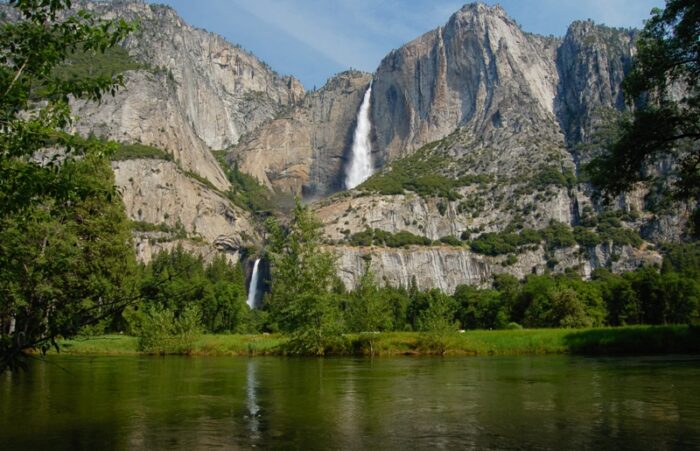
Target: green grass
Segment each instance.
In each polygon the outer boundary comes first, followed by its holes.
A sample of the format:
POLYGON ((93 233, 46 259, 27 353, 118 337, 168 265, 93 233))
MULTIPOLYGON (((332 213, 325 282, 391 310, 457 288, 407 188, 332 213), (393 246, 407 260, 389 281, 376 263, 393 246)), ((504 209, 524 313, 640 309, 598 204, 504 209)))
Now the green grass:
MULTIPOLYGON (((630 327, 586 329, 534 329, 512 330, 477 330, 445 336, 446 355, 534 355, 557 354, 606 355, 637 354, 700 353, 700 328, 691 326, 634 326, 630 327)), ((203 335, 194 344, 191 355, 218 356, 283 355, 283 345, 288 341, 284 336, 273 334, 252 335, 203 335)), ((108 335, 90 338, 78 338, 60 342, 61 352, 72 355, 138 355, 137 338, 123 335, 108 335)), ((431 350, 424 347, 427 335, 416 332, 390 332, 377 334, 373 347, 375 354, 381 356, 430 354, 431 350)), ((368 355, 369 351, 362 334, 345 334, 345 346, 335 350, 338 355, 368 355)))
POLYGON ((70 340, 63 340, 58 343, 62 353, 74 355, 134 355, 139 354, 138 349, 138 338, 124 335, 105 335, 96 337, 82 338, 78 337, 70 340))

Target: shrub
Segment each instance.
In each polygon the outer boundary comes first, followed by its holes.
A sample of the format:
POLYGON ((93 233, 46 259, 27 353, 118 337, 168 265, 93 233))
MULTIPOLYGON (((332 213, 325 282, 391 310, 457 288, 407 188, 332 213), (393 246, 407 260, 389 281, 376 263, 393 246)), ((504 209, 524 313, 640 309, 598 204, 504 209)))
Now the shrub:
POLYGON ((587 228, 580 226, 576 226, 573 232, 575 240, 580 246, 588 248, 597 246, 601 242, 600 238, 597 233, 587 228))
POLYGON ((517 250, 516 246, 511 241, 509 236, 514 234, 502 234, 489 232, 481 235, 472 241, 470 247, 474 252, 491 256, 502 255, 516 252, 517 250))
POLYGON ((172 161, 173 159, 172 155, 161 149, 150 146, 137 143, 129 144, 120 143, 116 151, 109 157, 114 161, 137 159, 159 159, 168 161, 172 161))
POLYGON ((460 240, 453 236, 445 236, 440 238, 440 242, 453 246, 460 246, 463 244, 460 240))
POLYGON ((189 354, 192 350, 195 342, 201 334, 201 318, 199 309, 192 305, 185 308, 180 315, 176 318, 173 311, 157 304, 154 304, 145 309, 141 314, 132 314, 129 318, 131 330, 139 336, 138 346, 140 351, 153 354, 189 354))
POLYGON ((390 247, 394 248, 412 245, 418 245, 427 246, 432 244, 432 240, 426 237, 416 235, 408 231, 399 231, 396 234, 378 229, 368 229, 354 234, 349 238, 349 242, 356 246, 367 246, 374 245, 390 247))
POLYGON ((576 244, 573 232, 569 226, 558 221, 552 220, 548 226, 543 231, 543 236, 547 244, 547 248, 551 250, 570 247, 576 244))
POLYGON ((360 185, 360 189, 387 195, 401 194, 405 191, 412 191, 422 196, 436 196, 454 200, 460 197, 453 189, 459 185, 458 181, 452 179, 441 173, 447 165, 449 161, 448 157, 443 154, 432 153, 432 151, 440 142, 435 142, 427 145, 410 155, 392 162, 388 170, 375 174, 360 185))
POLYGON ((545 168, 534 176, 531 182, 532 187, 537 190, 543 190, 551 185, 565 187, 569 185, 571 177, 565 176, 558 168, 545 168))
POLYGON ((429 304, 426 309, 420 312, 417 321, 418 329, 425 333, 421 338, 420 346, 434 353, 442 354, 446 351, 449 339, 458 329, 458 324, 454 319, 456 304, 454 299, 437 290, 433 290, 427 294, 429 298, 429 304))

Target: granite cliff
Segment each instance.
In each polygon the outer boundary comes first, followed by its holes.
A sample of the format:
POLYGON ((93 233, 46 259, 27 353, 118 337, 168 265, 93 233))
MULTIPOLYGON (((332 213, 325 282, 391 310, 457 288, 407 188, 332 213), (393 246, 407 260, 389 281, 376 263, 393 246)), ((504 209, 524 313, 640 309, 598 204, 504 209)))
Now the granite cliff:
POLYGON ((84 4, 100 15, 141 21, 141 28, 123 44, 126 51, 141 67, 126 73, 126 89, 98 106, 76 103, 78 132, 161 148, 172 156, 172 161, 144 158, 113 163, 129 216, 136 222, 157 225, 163 230, 136 230, 140 258, 147 259, 156 250, 183 243, 202 254, 223 251, 239 259, 247 246, 264 246, 263 229, 253 213, 231 202, 227 164, 251 175, 270 190, 304 196, 323 222, 329 246, 338 253, 341 279, 351 287, 370 261, 383 281, 406 285, 415 274, 420 288, 439 287, 449 291, 461 283, 488 284, 493 274, 507 272, 522 277, 532 272, 575 270, 587 277, 594 268, 605 267, 618 271, 661 260, 653 244, 682 238, 688 211, 654 209, 646 186, 619 198, 612 210, 599 204, 580 170, 586 155, 580 150, 601 124, 602 111, 620 111, 625 107, 620 85, 634 53, 635 31, 609 28, 589 22, 574 22, 563 38, 539 36, 524 32, 501 8, 470 3, 455 13, 446 24, 387 54, 373 74, 350 71, 338 74, 320 89, 307 93, 294 78, 280 76, 255 57, 215 35, 187 26, 171 8, 134 2, 84 4), (371 104, 373 160, 377 173, 354 191, 341 191, 358 110, 370 82, 374 83, 371 104), (474 242, 489 240, 516 240, 528 234, 528 244, 509 243, 505 250, 485 252, 474 242), (405 233, 423 242, 395 246, 378 237, 405 233), (371 231, 370 242, 360 239, 371 231))
POLYGON ((349 71, 332 77, 320 90, 309 93, 300 104, 284 115, 267 123, 242 141, 228 156, 231 161, 238 160, 242 170, 251 174, 269 187, 309 197, 320 196, 343 189, 341 176, 352 139, 356 116, 365 91, 371 80, 371 74, 349 71))
POLYGON ((125 87, 113 97, 107 97, 98 105, 75 101, 73 108, 77 118, 73 128, 82 134, 111 139, 127 144, 137 143, 163 150, 172 156, 172 162, 147 157, 112 163, 128 216, 135 222, 156 225, 167 232, 135 231, 137 254, 141 260, 149 260, 153 252, 179 245, 210 258, 214 252, 223 252, 231 259, 239 259, 241 247, 260 241, 260 227, 249 212, 233 204, 226 194, 232 188, 224 170, 212 152, 236 144, 241 138, 302 100, 306 92, 295 78, 280 76, 253 55, 215 35, 188 25, 169 7, 126 1, 116 1, 109 3, 81 2, 78 6, 106 19, 121 18, 139 23, 138 30, 124 42, 123 47, 140 68, 125 72, 125 87))

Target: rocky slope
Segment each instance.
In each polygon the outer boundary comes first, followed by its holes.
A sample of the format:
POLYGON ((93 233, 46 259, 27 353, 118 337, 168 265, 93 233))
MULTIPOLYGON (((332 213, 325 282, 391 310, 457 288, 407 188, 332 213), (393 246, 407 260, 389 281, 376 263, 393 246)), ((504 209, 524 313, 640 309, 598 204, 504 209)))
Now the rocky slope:
POLYGON ((179 243, 208 258, 213 257, 214 249, 227 254, 232 261, 240 258, 242 247, 259 242, 261 238, 251 214, 235 206, 225 197, 203 183, 193 179, 186 174, 173 162, 153 159, 135 159, 112 163, 117 187, 122 195, 128 217, 140 224, 158 225, 140 230, 137 225, 137 255, 143 261, 148 261, 157 250, 170 249, 179 243))
POLYGON ((206 178, 218 189, 227 190, 230 185, 224 173, 204 141, 195 133, 177 100, 174 84, 166 74, 156 74, 146 71, 129 71, 125 78, 125 88, 117 92, 116 97, 106 97, 99 107, 91 103, 75 102, 72 109, 80 118, 75 125, 75 129, 83 135, 94 134, 98 136, 126 143, 141 143, 165 150, 173 155, 182 168, 206 178))
MULTIPOLYGON (((507 258, 479 255, 464 249, 447 246, 435 246, 431 247, 412 247, 397 249, 375 248, 340 247, 333 248, 338 256, 339 276, 347 288, 356 287, 365 269, 369 264, 378 275, 380 283, 398 287, 408 288, 415 282, 416 287, 422 290, 436 288, 452 294, 458 285, 467 284, 486 288, 491 285, 494 275, 506 273, 514 275, 520 279, 530 274, 542 274, 550 269, 546 264, 544 252, 542 248, 519 255, 517 261, 507 266, 501 265, 507 258)), ((577 268, 583 277, 590 277, 593 269, 606 266, 614 252, 611 246, 599 246, 589 255, 579 252, 580 247, 573 250, 562 250, 555 253, 562 268, 577 268)), ((625 246, 614 263, 608 266, 613 272, 621 272, 633 270, 642 265, 661 264, 661 257, 657 254, 625 246)))
POLYGON ((249 133, 287 107, 300 101, 304 95, 304 89, 295 78, 280 76, 253 55, 226 41, 220 36, 189 26, 170 7, 134 2, 114 2, 110 3, 85 3, 85 7, 106 18, 117 17, 139 22, 139 29, 129 37, 124 45, 131 56, 150 67, 167 74, 173 83, 175 98, 184 116, 196 135, 211 149, 222 149, 236 143, 243 134, 249 133))
POLYGON ((501 128, 505 131, 517 131, 530 124, 545 123, 552 119, 558 79, 555 57, 558 41, 524 33, 506 14, 500 7, 489 7, 482 4, 471 4, 464 7, 452 16, 445 26, 430 32, 392 52, 381 62, 377 70, 375 87, 376 93, 372 111, 377 149, 384 159, 391 160, 425 144, 442 138, 458 127, 468 124, 475 133, 488 134, 491 128, 501 128))
POLYGON ((174 162, 145 159, 115 162, 114 168, 128 215, 132 220, 172 230, 165 233, 136 231, 137 252, 140 259, 148 261, 154 252, 180 245, 209 258, 216 250, 235 260, 243 243, 260 242, 259 227, 248 213, 235 206, 222 194, 232 188, 224 172, 212 153, 212 149, 222 149, 238 142, 240 138, 301 101, 305 94, 303 87, 293 78, 280 76, 251 54, 213 34, 187 25, 171 8, 139 2, 117 1, 109 3, 80 2, 78 6, 107 19, 118 18, 139 22, 139 29, 123 44, 131 58, 141 64, 141 69, 126 71, 124 88, 113 97, 107 96, 99 105, 74 102, 73 108, 78 118, 73 129, 85 135, 91 134, 129 144, 138 143, 162 149, 174 156, 174 162))

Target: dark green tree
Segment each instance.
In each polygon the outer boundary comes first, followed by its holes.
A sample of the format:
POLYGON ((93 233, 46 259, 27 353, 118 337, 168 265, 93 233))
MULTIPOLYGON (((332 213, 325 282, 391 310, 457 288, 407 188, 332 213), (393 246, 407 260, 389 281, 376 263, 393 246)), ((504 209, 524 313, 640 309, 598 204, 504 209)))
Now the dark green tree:
POLYGON ((357 287, 351 294, 347 305, 346 318, 348 329, 353 332, 359 332, 363 341, 369 346, 370 355, 374 355, 374 345, 376 341, 378 332, 392 329, 392 307, 389 303, 389 298, 385 296, 386 292, 378 287, 375 274, 368 263, 357 287))
POLYGON ((159 252, 143 270, 141 286, 141 296, 144 304, 157 304, 172 311, 177 316, 191 303, 200 304, 204 298, 210 295, 210 284, 205 274, 205 265, 202 258, 187 252, 179 245, 171 251, 159 252))
POLYGON ((62 78, 55 70, 74 52, 102 52, 114 46, 130 32, 132 27, 124 21, 99 21, 83 10, 72 14, 62 11, 71 6, 70 0, 11 0, 6 8, 9 17, 0 26, 0 181, 0 229, 3 233, 0 271, 3 275, 0 290, 0 371, 17 366, 27 349, 35 347, 46 350, 57 336, 70 336, 85 325, 94 323, 120 310, 129 299, 129 291, 122 291, 133 261, 129 235, 109 167, 102 157, 115 147, 92 140, 86 140, 65 131, 72 121, 69 98, 98 100, 106 93, 114 93, 122 82, 120 77, 62 78))
POLYGON ((619 326, 637 324, 641 323, 641 310, 637 296, 628 277, 624 277, 613 274, 608 269, 598 269, 593 273, 592 277, 600 292, 606 307, 606 323, 611 326, 619 326))
POLYGON ((390 330, 392 327, 392 314, 391 305, 388 303, 383 291, 377 286, 376 277, 369 264, 363 274, 356 289, 351 293, 347 308, 347 323, 349 331, 358 332, 373 332, 390 330))
POLYGON ((339 337, 343 329, 339 298, 333 288, 338 285, 334 255, 322 248, 320 224, 311 211, 297 200, 292 219, 285 230, 272 220, 268 221, 268 228, 270 236, 271 292, 268 306, 272 327, 290 335, 290 352, 297 354, 323 355, 326 351, 339 337))
POLYGON ((462 328, 467 329, 497 329, 504 328, 508 322, 508 317, 499 292, 495 290, 481 290, 475 287, 467 285, 461 285, 457 287, 453 296, 458 305, 458 315, 462 328))
POLYGON ((677 196, 683 199, 699 199, 700 194, 700 5, 696 0, 667 0, 665 9, 654 9, 639 38, 637 45, 637 53, 632 69, 623 82, 623 88, 628 104, 638 106, 633 112, 622 116, 616 132, 603 155, 593 160, 589 167, 593 182, 607 195, 616 195, 631 188, 634 183, 647 178, 644 173, 649 165, 670 157, 677 161, 677 172, 673 190, 677 196))
POLYGON ((251 312, 246 303, 247 295, 245 283, 245 275, 240 263, 233 265, 229 264, 223 256, 217 256, 206 269, 205 273, 210 285, 207 293, 202 301, 202 315, 204 324, 207 330, 214 333, 234 332, 239 333, 252 332, 251 323, 251 312))
POLYGON ((421 338, 423 346, 432 352, 439 354, 444 354, 448 346, 450 337, 458 330, 458 323, 455 319, 455 315, 457 308, 456 301, 452 298, 438 289, 433 289, 419 294, 423 300, 421 303, 427 306, 419 312, 417 320, 417 329, 425 334, 421 338))
POLYGON ((70 337, 85 326, 108 320, 137 298, 135 257, 131 244, 131 233, 120 198, 113 193, 113 175, 108 162, 98 157, 87 156, 82 159, 65 162, 58 174, 57 181, 65 177, 71 179, 70 183, 80 183, 93 194, 82 199, 78 194, 63 203, 48 198, 0 219, 0 322, 2 359, 0 369, 12 368, 22 361, 24 351, 30 348, 48 349, 58 336, 70 337))

